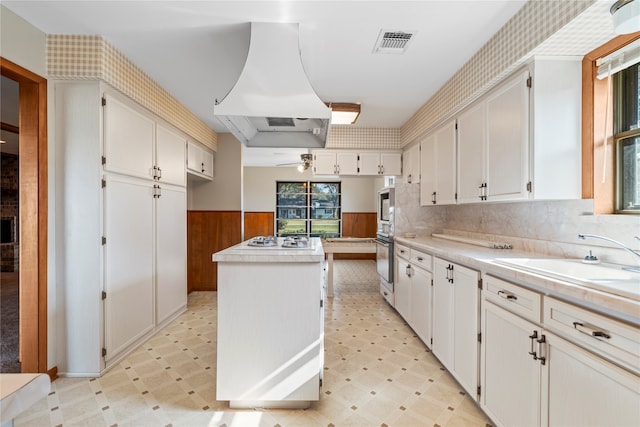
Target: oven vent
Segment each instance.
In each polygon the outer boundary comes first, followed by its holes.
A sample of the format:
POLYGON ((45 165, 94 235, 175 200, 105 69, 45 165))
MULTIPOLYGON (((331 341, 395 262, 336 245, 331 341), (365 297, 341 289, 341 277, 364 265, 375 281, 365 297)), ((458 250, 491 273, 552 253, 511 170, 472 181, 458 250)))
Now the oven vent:
POLYGON ((385 30, 383 28, 380 32, 372 53, 388 53, 401 54, 405 52, 410 42, 416 33, 415 31, 409 32, 385 30))

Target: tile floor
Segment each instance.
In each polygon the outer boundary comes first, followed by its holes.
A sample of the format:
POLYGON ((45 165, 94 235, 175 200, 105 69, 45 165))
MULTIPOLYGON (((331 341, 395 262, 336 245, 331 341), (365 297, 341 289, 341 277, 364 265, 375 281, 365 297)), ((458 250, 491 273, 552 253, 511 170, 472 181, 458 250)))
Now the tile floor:
POLYGON ((187 311, 99 379, 60 378, 53 383, 51 394, 15 420, 15 426, 224 426, 228 427, 283 426, 486 426, 489 421, 397 314, 379 295, 374 261, 335 261, 335 296, 327 301, 325 323, 325 372, 321 399, 306 410, 229 410, 227 402, 216 401, 215 388, 216 360, 216 292, 195 292, 189 295, 187 311))

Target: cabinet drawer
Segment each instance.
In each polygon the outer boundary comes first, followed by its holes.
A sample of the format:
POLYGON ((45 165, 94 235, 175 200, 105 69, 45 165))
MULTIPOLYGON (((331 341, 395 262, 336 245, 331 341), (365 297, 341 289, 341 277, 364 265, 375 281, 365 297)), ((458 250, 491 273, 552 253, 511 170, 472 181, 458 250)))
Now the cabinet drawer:
POLYGON ((544 328, 556 332, 577 344, 618 364, 640 375, 640 329, 619 321, 561 301, 545 295, 544 302, 544 328))
POLYGON ((542 301, 542 295, 538 293, 489 275, 485 276, 485 284, 483 292, 484 298, 526 319, 536 323, 540 323, 542 315, 541 311, 542 301))
POLYGON ((410 260, 413 265, 420 267, 428 271, 432 271, 432 255, 425 253, 415 249, 411 249, 410 254, 410 260))
POLYGON ((395 254, 399 257, 403 258, 407 260, 410 260, 410 253, 411 251, 409 247, 400 244, 396 244, 395 247, 395 254))

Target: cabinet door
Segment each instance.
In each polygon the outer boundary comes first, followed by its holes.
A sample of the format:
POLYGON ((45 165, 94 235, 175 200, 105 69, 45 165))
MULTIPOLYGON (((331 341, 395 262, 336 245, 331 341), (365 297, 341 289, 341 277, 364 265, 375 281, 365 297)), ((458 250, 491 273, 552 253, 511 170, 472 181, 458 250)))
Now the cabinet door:
POLYGON ((160 182, 182 186, 186 185, 185 156, 186 139, 176 133, 158 124, 156 127, 156 165, 159 169, 160 182))
POLYGON ((404 151, 402 159, 403 167, 403 175, 405 183, 420 183, 420 146, 421 145, 417 144, 404 151))
POLYGON ((433 337, 432 351, 447 368, 451 370, 453 365, 453 332, 454 328, 453 309, 453 285, 449 282, 450 272, 449 267, 453 264, 435 257, 434 264, 433 310, 433 318, 432 339, 433 337))
POLYGON ((318 151, 313 151, 313 170, 314 174, 323 175, 333 175, 337 174, 336 154, 335 151, 329 151, 322 150, 318 151))
POLYGON ((481 102, 458 117, 458 144, 457 169, 458 203, 471 203, 480 202, 482 199, 481 187, 485 179, 485 173, 484 169, 485 161, 485 145, 486 141, 485 132, 485 103, 481 102))
POLYGON ((106 242, 104 249, 104 269, 106 298, 104 302, 104 326, 106 354, 106 362, 154 328, 153 289, 154 265, 153 182, 119 176, 106 176, 106 180, 104 209, 105 209, 104 223, 106 242))
POLYGON ((359 166, 359 171, 358 171, 360 175, 380 175, 381 173, 380 152, 358 152, 359 166))
POLYGON ((395 308, 402 317, 408 322, 410 321, 411 309, 411 268, 409 262, 396 257, 396 268, 394 290, 395 308))
POLYGON ((436 143, 435 160, 436 179, 435 180, 436 204, 441 205, 452 204, 456 203, 455 195, 456 191, 456 138, 455 121, 451 121, 435 132, 436 143))
POLYGON ((402 175, 402 154, 398 152, 381 152, 380 156, 381 174, 387 176, 398 176, 402 175))
POLYGON ((142 178, 153 179, 154 153, 154 134, 155 122, 119 100, 105 93, 106 104, 104 108, 104 156, 106 157, 105 170, 142 178))
POLYGON ((160 196, 156 200, 156 323, 159 324, 182 308, 186 306, 187 291, 186 284, 186 190, 180 187, 162 186, 160 196))
POLYGON ((543 367, 542 402, 542 426, 640 426, 640 378, 573 344, 558 337, 544 330, 547 351, 546 358, 547 362, 543 367))
POLYGON ((358 175, 358 154, 355 152, 346 152, 338 151, 336 154, 337 174, 342 175, 358 175))
POLYGON ((203 171, 202 173, 208 177, 213 178, 214 176, 214 156, 212 152, 206 149, 202 150, 202 155, 203 171))
POLYGON ((452 371, 455 377, 471 396, 475 396, 478 383, 478 367, 479 345, 478 339, 479 325, 479 307, 478 290, 479 272, 456 264, 452 264, 453 284, 453 347, 454 351, 452 371))
POLYGON ((413 274, 411 285, 411 325, 414 330, 426 345, 430 347, 431 331, 431 325, 432 303, 431 299, 432 293, 432 274, 429 272, 420 268, 412 268, 413 274))
POLYGON ((203 150, 196 144, 188 141, 187 148, 187 168, 198 173, 203 173, 203 150))
POLYGON ((528 198, 527 185, 529 174, 529 90, 526 82, 530 73, 526 71, 506 83, 495 93, 488 97, 486 102, 487 116, 487 200, 515 200, 528 198))
POLYGON ((420 143, 420 206, 430 206, 435 204, 435 182, 436 178, 435 159, 436 142, 435 135, 431 134, 420 143))
POLYGON ((530 355, 533 333, 540 337, 540 332, 535 325, 485 300, 482 306, 482 348, 481 381, 482 387, 480 404, 484 411, 500 426, 540 426, 541 364, 530 355))

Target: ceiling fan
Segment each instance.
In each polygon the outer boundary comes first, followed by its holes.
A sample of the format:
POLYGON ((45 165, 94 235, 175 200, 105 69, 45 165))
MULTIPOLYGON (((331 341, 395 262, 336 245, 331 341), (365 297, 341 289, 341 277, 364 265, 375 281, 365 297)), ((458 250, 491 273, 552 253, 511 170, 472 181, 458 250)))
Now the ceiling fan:
POLYGON ((283 166, 296 165, 297 163, 297 170, 301 173, 305 171, 311 167, 313 155, 309 153, 302 153, 304 154, 300 154, 300 162, 297 162, 281 164, 277 165, 278 166, 283 166))

